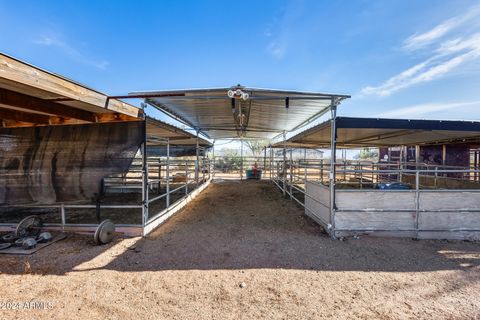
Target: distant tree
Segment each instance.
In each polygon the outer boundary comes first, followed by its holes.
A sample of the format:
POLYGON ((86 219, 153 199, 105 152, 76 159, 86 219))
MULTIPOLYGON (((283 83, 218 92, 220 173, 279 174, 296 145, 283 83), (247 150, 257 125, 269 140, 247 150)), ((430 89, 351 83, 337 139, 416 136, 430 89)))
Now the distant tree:
POLYGON ((254 140, 244 140, 245 145, 246 145, 251 152, 253 156, 257 157, 262 155, 263 148, 269 145, 269 141, 265 139, 256 139, 254 140))
POLYGON ((379 152, 378 154, 378 149, 366 148, 362 149, 357 155, 354 156, 355 159, 364 160, 370 160, 375 161, 373 160, 378 160, 379 152))
POLYGON ((221 149, 222 157, 218 157, 216 162, 215 163, 215 168, 224 172, 229 172, 233 170, 239 170, 241 166, 241 157, 239 153, 239 150, 235 149, 221 149))

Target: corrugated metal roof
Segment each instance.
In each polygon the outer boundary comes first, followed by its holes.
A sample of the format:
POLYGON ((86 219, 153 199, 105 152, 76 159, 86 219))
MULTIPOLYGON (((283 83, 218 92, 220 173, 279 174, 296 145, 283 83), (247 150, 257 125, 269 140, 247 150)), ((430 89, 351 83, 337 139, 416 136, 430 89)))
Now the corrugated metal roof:
MULTIPOLYGON (((186 146, 196 146, 196 136, 189 132, 154 118, 150 117, 146 117, 146 122, 147 144, 151 146, 158 145, 165 145, 164 140, 168 138, 171 145, 186 146)), ((213 145, 208 141, 199 137, 199 145, 205 147, 209 147, 213 145)))
POLYGON ((154 106, 181 121, 215 139, 244 137, 249 138, 271 138, 285 131, 292 131, 324 114, 328 111, 334 98, 337 104, 350 96, 346 95, 292 91, 252 88, 237 86, 228 88, 174 90, 147 92, 136 92, 129 94, 133 97, 144 97, 147 103, 154 106), (237 89, 241 91, 242 95, 229 96, 229 91, 237 92, 237 89))
MULTIPOLYGON (((342 147, 373 147, 429 144, 455 142, 469 142, 480 143, 480 122, 466 121, 436 120, 411 120, 339 117, 336 118, 337 136, 337 146, 342 147)), ((331 141, 331 121, 327 121, 318 125, 296 135, 287 140, 287 146, 296 147, 329 148, 331 141)), ((275 145, 277 147, 283 147, 284 143, 280 142, 275 145)))

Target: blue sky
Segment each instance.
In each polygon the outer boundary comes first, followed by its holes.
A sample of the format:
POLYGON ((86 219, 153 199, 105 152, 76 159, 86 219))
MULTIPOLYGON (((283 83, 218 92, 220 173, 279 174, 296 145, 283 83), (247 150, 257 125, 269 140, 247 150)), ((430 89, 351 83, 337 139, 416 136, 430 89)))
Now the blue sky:
POLYGON ((200 87, 230 86, 238 83, 249 86, 345 93, 352 94, 352 99, 344 103, 339 110, 340 115, 411 118, 480 119, 480 3, 476 1, 404 1, 346 1, 121 1, 48 1, 0 0, 0 50, 15 57, 68 77, 111 95, 125 94, 131 91, 200 87))

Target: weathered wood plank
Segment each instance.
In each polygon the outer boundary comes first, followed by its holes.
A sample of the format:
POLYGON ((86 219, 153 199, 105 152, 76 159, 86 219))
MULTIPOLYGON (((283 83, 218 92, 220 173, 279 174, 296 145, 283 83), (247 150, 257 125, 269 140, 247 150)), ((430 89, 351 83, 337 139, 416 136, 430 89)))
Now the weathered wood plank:
POLYGON ((59 104, 54 102, 48 101, 12 91, 3 89, 0 88, 0 104, 44 113, 57 116, 77 119, 89 122, 96 122, 96 117, 94 113, 59 104))
POLYGON ((29 113, 21 111, 4 108, 0 107, 0 118, 6 120, 20 121, 33 123, 40 124, 48 124, 50 123, 50 119, 51 117, 46 115, 40 114, 29 113))
MULTIPOLYGON (((80 101, 104 110, 107 109, 112 111, 119 112, 134 117, 138 117, 140 113, 139 109, 131 105, 115 99, 107 99, 107 96, 101 93, 62 77, 25 63, 0 53, 0 78, 2 78, 2 83, 6 82, 9 89, 16 90, 14 88, 18 86, 24 94, 30 95, 37 94, 42 90, 49 93, 50 98, 68 98, 73 100, 80 101), (33 88, 32 92, 24 92, 28 87, 33 88)), ((41 98, 49 98, 45 96, 36 97, 41 98)), ((72 106, 72 100, 68 103, 72 106)), ((82 104, 77 105, 81 108, 82 104)))

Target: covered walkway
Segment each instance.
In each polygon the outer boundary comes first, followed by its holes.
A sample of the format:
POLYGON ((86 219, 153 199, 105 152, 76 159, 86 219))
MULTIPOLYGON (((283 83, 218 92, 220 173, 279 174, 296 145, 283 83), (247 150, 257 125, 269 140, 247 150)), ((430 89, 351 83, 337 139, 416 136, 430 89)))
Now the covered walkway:
MULTIPOLYGON (((480 251, 477 244, 460 242, 418 241, 407 239, 385 239, 366 237, 338 242, 321 233, 320 227, 303 214, 303 210, 277 192, 272 184, 262 181, 215 181, 210 186, 182 210, 145 238, 118 239, 105 246, 90 246, 83 237, 70 237, 44 249, 29 257, 5 257, 0 260, 0 285, 9 288, 9 299, 16 302, 31 296, 40 296, 47 301, 54 301, 59 317, 103 318, 107 315, 117 318, 240 319, 257 319, 296 318, 305 319, 334 318, 368 318, 373 311, 378 318, 418 318, 426 314, 432 317, 468 318, 479 310, 478 302, 480 251), (21 274, 12 281, 12 275, 21 274), (84 292, 94 293, 85 297, 84 292)), ((29 310, 29 315, 42 318, 44 310, 29 310)))

